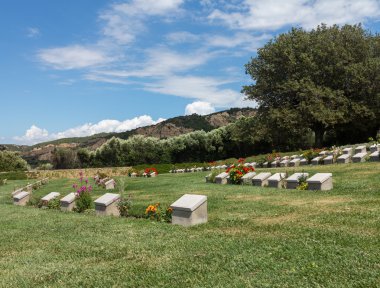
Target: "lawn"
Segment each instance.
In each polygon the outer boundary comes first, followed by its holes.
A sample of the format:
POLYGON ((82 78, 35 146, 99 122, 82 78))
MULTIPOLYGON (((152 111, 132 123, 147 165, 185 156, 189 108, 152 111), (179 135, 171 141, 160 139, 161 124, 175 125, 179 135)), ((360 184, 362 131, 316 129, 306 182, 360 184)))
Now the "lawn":
MULTIPOLYGON (((289 173, 296 171, 333 173, 334 189, 330 191, 301 191, 243 186, 206 184, 204 180, 205 172, 182 174, 162 174, 155 178, 117 178, 125 181, 125 195, 131 195, 133 202, 133 214, 142 214, 146 206, 158 202, 165 207, 185 193, 203 194, 208 196, 209 223, 188 228, 136 218, 97 217, 91 214, 87 215, 26 207, 13 206, 9 195, 13 187, 25 184, 25 180, 9 181, 7 185, 0 186, 0 287, 221 287, 380 287, 380 162, 287 169, 289 173)), ((59 191, 64 195, 71 191, 72 179, 53 180, 34 193, 34 197, 40 197, 52 191, 59 191)), ((105 192, 97 187, 93 193, 95 198, 105 192)), ((258 169, 258 171, 286 171, 282 168, 272 169, 258 169)))

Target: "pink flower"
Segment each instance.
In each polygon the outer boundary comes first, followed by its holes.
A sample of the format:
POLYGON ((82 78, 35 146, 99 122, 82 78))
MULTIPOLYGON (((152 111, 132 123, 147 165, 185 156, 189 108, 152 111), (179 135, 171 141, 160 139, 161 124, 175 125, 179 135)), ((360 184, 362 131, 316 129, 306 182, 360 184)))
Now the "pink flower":
POLYGON ((72 185, 73 189, 77 189, 78 185, 76 184, 74 184, 72 185))
POLYGON ((88 191, 92 191, 93 189, 94 188, 90 185, 88 188, 88 191))
POLYGON ((87 184, 88 184, 88 180, 89 181, 87 177, 85 181, 86 183, 87 184))

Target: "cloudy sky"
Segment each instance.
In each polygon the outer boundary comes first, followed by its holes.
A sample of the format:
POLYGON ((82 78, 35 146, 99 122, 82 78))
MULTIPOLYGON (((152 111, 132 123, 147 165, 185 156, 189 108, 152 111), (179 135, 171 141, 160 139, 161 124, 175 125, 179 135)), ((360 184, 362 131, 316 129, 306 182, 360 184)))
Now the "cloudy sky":
POLYGON ((274 36, 287 31, 293 26, 311 29, 322 22, 328 24, 360 23, 373 32, 380 32, 380 0, 233 0, 229 1, 223 0, 132 0, 128 1, 80 0, 53 1, 49 0, 14 0, 0 2, 0 53, 1 57, 0 74, 0 143, 30 144, 65 137, 84 136, 102 132, 123 131, 155 123, 174 116, 196 113, 206 114, 234 107, 253 106, 252 102, 246 101, 240 92, 241 86, 251 82, 244 72, 244 66, 262 45, 274 36))

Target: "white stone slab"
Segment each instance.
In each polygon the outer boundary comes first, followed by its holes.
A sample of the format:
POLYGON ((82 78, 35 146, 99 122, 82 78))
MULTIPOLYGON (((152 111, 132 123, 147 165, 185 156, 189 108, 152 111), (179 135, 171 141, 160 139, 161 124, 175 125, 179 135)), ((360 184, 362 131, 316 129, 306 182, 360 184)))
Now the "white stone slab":
POLYGON ((280 161, 274 161, 272 162, 271 163, 271 167, 274 168, 278 166, 279 162, 280 161))
POLYGON ((208 222, 207 221, 208 217, 207 212, 207 196, 190 194, 185 194, 171 205, 172 210, 173 208, 172 217, 172 224, 177 225, 185 226, 186 227, 208 222))
POLYGON ((362 145, 361 146, 357 146, 355 149, 355 154, 364 153, 366 153, 366 146, 362 145))
POLYGON ((227 165, 223 165, 222 164, 221 169, 227 169, 229 167, 227 165))
POLYGON ((352 154, 352 149, 353 151, 352 147, 347 147, 342 150, 343 152, 343 154, 352 154))
POLYGON ((74 192, 72 192, 70 193, 61 199, 60 201, 64 203, 70 204, 74 202, 76 198, 76 196, 74 192))
POLYGON ((322 151, 318 154, 321 156, 323 156, 327 154, 329 152, 327 151, 322 151))
POLYGON ((319 160, 323 158, 319 156, 314 158, 313 158, 311 162, 312 165, 319 165, 319 160))
POLYGON ((189 211, 191 212, 195 210, 205 202, 207 201, 207 196, 204 195, 186 194, 180 198, 170 205, 171 208, 184 211, 189 211))
POLYGON ((307 180, 308 183, 322 183, 329 179, 331 176, 332 178, 332 173, 318 173, 309 178, 307 180))
POLYGON ((120 199, 120 195, 118 194, 110 193, 106 193, 94 201, 95 204, 97 205, 104 206, 108 206, 113 203, 119 200, 120 199))
POLYGON ((370 146, 370 152, 373 153, 380 150, 380 145, 378 144, 374 144, 370 146))
POLYGON ((285 159, 281 161, 280 164, 281 167, 287 167, 289 164, 290 160, 289 159, 285 159))
POLYGON ((12 196, 14 196, 21 192, 25 191, 23 190, 25 189, 21 188, 19 189, 18 189, 12 192, 12 196))
POLYGON ((250 162, 250 167, 256 168, 255 167, 257 166, 257 162, 252 162, 251 164, 250 162))
POLYGON ((263 167, 268 167, 269 162, 268 164, 268 162, 264 162, 263 165, 263 167))
POLYGON ((20 200, 30 195, 30 193, 25 191, 22 191, 13 196, 14 199, 19 201, 20 200))
POLYGON ((105 181, 105 186, 106 190, 111 190, 115 188, 115 181, 112 179, 108 180, 106 183, 105 181))
POLYGON ((267 179, 271 176, 271 173, 269 172, 263 172, 261 173, 260 173, 252 178, 254 179, 252 180, 259 180, 261 181, 267 179))
POLYGON ((285 179, 286 175, 286 173, 276 173, 274 174, 268 178, 268 181, 280 181, 285 179))
POLYGON ((331 173, 318 173, 306 180, 308 184, 308 190, 330 190, 333 188, 332 175, 331 173))
POLYGON ((48 202, 60 196, 60 193, 58 192, 51 192, 42 198, 40 199, 43 201, 44 201, 48 202))
MULTIPOLYGON (((365 158, 367 154, 368 153, 364 152, 362 153, 358 153, 353 156, 352 159, 354 163, 363 162, 365 161, 365 158)), ((355 150, 356 152, 356 149, 355 150)))
POLYGON ((334 157, 331 155, 328 156, 323 159, 325 165, 329 164, 333 164, 334 160, 334 157))
POLYGON ((306 159, 300 159, 300 166, 303 166, 308 165, 308 160, 306 159))
POLYGON ((246 174, 241 178, 244 179, 252 179, 256 174, 256 172, 250 172, 246 174))
POLYGON ((379 161, 380 159, 379 155, 379 151, 376 151, 370 154, 370 161, 379 161))
POLYGON ((337 162, 338 164, 342 164, 349 163, 351 156, 350 154, 344 154, 342 155, 337 158, 337 162))
POLYGON ((289 162, 289 166, 293 167, 298 166, 299 166, 300 162, 300 159, 299 158, 295 158, 293 159, 289 162))
POLYGON ((299 182, 299 178, 303 176, 306 177, 310 176, 309 175, 309 173, 295 173, 293 174, 285 180, 288 182, 294 182, 298 183, 299 182))

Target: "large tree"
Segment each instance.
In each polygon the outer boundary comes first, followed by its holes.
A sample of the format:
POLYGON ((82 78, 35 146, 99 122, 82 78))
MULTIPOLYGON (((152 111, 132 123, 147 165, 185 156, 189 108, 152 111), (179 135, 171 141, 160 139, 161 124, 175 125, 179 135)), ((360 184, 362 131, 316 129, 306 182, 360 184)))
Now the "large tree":
POLYGON ((293 123, 286 123, 298 119, 296 123, 297 127, 310 128, 315 134, 315 146, 321 146, 325 132, 332 129, 341 129, 348 126, 352 128, 364 122, 371 126, 371 133, 379 128, 379 104, 380 100, 379 77, 380 58, 379 53, 379 35, 373 35, 358 25, 346 25, 342 27, 335 25, 330 28, 323 24, 308 32, 301 28, 296 28, 269 41, 246 66, 246 73, 252 77, 254 84, 242 88, 248 99, 255 100, 259 106, 258 114, 264 117, 267 116, 289 127, 293 123))

